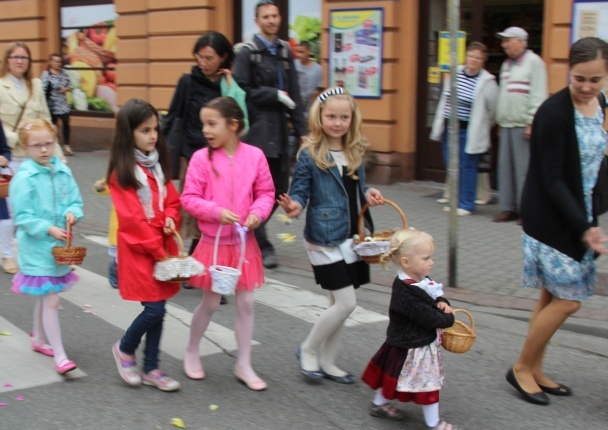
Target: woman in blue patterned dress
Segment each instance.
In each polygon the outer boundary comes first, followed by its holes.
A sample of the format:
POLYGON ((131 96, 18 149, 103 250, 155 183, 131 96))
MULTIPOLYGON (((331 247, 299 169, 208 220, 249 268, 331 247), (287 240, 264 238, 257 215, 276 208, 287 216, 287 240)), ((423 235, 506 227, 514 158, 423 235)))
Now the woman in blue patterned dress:
MULTIPOLYGON (((606 152, 606 132, 603 128, 605 97, 601 94, 608 71, 608 44, 597 38, 583 38, 572 45, 569 56, 570 85, 547 99, 538 110, 533 121, 530 149, 530 163, 522 198, 524 268, 522 287, 541 288, 540 297, 531 316, 528 334, 518 359, 506 375, 507 381, 517 389, 527 402, 546 405, 550 402, 547 394, 566 396, 573 394, 571 389, 548 378, 543 371, 542 364, 547 344, 566 319, 580 308, 581 302, 592 295, 595 281, 594 253, 607 253, 605 243, 608 238, 597 224, 597 214, 593 211, 592 198, 600 164, 606 152)), ((598 178, 605 182, 608 178, 598 178)))

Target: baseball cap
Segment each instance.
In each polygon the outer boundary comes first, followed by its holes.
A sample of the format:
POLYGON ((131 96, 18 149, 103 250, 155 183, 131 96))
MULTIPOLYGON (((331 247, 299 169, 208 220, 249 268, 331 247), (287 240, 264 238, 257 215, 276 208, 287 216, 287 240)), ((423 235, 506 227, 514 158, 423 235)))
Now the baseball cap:
POLYGON ((501 38, 515 38, 525 40, 529 39, 528 38, 528 33, 523 29, 519 27, 510 27, 508 28, 502 32, 496 33, 496 37, 501 38))

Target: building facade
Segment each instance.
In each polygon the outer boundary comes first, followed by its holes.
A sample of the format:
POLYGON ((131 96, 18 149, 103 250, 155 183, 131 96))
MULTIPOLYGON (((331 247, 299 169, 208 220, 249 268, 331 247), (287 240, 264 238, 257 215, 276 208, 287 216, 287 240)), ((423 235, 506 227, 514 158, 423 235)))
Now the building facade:
MULTIPOLYGON (((82 89, 89 101, 111 97, 110 106, 119 106, 132 97, 144 98, 160 110, 167 109, 180 75, 189 71, 194 63, 191 50, 196 39, 207 30, 221 31, 235 43, 241 41, 247 22, 243 22, 254 0, 10 0, 0 2, 0 49, 17 40, 25 41, 32 50, 34 76, 39 76, 44 69, 49 53, 62 52, 73 60, 76 55, 82 89), (113 8, 113 16, 103 16, 86 32, 77 17, 69 15, 76 7, 107 5, 113 8), (98 52, 101 61, 89 61, 85 51, 74 52, 80 46, 98 52)), ((436 66, 438 31, 446 29, 446 0, 318 0, 321 20, 320 62, 324 69, 327 84, 329 54, 329 12, 336 9, 383 8, 381 98, 362 98, 357 101, 364 118, 364 131, 375 154, 369 180, 378 183, 419 179, 443 180, 444 170, 438 143, 427 140, 439 86, 427 79, 429 67, 436 66)), ((467 32, 469 40, 482 40, 491 47, 489 69, 498 67, 503 57, 493 33, 513 24, 529 29, 531 47, 543 56, 548 65, 550 89, 553 93, 567 84, 567 54, 570 43, 572 0, 462 0, 461 29, 467 32)), ((77 150, 108 148, 114 123, 113 113, 106 113, 84 109, 73 113, 73 147, 77 150)), ((288 35, 286 16, 292 2, 288 0, 278 0, 284 19, 282 35, 288 35)))

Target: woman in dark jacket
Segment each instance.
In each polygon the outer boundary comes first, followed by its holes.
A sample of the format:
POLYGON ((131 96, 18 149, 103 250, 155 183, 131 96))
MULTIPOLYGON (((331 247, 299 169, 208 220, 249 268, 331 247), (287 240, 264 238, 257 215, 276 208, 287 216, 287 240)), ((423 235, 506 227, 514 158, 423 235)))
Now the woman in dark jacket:
POLYGON ((569 58, 571 84, 542 103, 534 118, 530 144, 530 162, 522 198, 524 272, 522 286, 540 288, 540 297, 530 319, 529 331, 519 358, 507 374, 507 381, 517 389, 527 402, 546 405, 550 402, 547 394, 566 396, 573 394, 569 388, 550 379, 543 373, 542 362, 547 344, 566 319, 580 308, 581 301, 592 295, 595 281, 594 253, 605 253, 608 238, 597 224, 597 214, 593 209, 593 190, 597 181, 608 181, 608 177, 598 178, 598 171, 606 152, 607 132, 603 129, 605 98, 601 94, 608 71, 608 44, 597 38, 582 38, 571 47, 569 58))
MULTIPOLYGON (((208 145, 202 131, 202 123, 200 117, 200 113, 202 106, 212 99, 222 96, 222 76, 226 79, 229 87, 232 83, 231 70, 235 55, 232 45, 224 35, 214 31, 210 31, 199 38, 193 48, 193 55, 197 64, 193 66, 190 74, 183 74, 179 81, 167 115, 162 126, 162 132, 169 140, 172 159, 180 159, 180 163, 174 163, 173 168, 179 168, 180 190, 182 189, 186 170, 189 162, 194 152, 208 145), (178 140, 173 133, 169 133, 177 120, 181 120, 183 124, 183 133, 178 140)), ((194 250, 200 237, 195 218, 183 212, 181 233, 184 239, 193 238, 190 253, 194 250)))

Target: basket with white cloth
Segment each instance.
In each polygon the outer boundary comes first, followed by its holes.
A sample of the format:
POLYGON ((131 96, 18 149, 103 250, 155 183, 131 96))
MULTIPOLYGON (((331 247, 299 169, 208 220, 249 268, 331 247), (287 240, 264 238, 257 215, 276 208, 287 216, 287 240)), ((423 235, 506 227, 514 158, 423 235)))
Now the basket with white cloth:
POLYGON ((221 224, 217 232, 214 246, 213 265, 208 268, 212 279, 212 283, 211 290, 216 293, 224 295, 229 295, 234 294, 238 281, 242 273, 242 266, 245 258, 246 244, 246 234, 249 229, 235 222, 235 225, 241 241, 240 248, 240 258, 236 269, 228 266, 217 265, 217 256, 219 244, 220 234, 223 226, 221 224))
POLYGON ((178 245, 179 249, 178 255, 174 256, 170 256, 163 260, 156 263, 154 267, 154 278, 160 281, 178 283, 185 282, 193 276, 202 275, 205 269, 204 265, 193 257, 187 255, 184 249, 183 241, 180 235, 176 230, 172 229, 172 232, 178 245))

